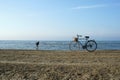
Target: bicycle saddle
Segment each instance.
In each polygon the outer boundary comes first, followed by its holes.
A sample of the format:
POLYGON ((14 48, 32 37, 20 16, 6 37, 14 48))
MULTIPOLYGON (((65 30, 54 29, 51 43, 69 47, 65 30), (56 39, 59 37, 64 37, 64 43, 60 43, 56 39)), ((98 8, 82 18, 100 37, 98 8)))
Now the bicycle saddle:
POLYGON ((90 36, 85 36, 86 39, 90 38, 88 37, 90 36))

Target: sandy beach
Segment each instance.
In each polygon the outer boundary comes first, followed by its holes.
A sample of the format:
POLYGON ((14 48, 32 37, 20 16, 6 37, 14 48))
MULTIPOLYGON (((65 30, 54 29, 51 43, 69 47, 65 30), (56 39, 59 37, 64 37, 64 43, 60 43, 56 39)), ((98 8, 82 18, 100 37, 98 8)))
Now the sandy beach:
POLYGON ((44 50, 39 51, 33 50, 0 50, 0 80, 120 80, 120 50, 104 50, 96 51, 91 53, 86 51, 62 51, 44 50))

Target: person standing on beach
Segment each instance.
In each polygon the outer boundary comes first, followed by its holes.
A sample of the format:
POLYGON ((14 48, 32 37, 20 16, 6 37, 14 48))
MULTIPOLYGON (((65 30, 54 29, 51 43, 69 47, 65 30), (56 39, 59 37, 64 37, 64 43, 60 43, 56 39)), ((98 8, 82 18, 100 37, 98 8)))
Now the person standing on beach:
POLYGON ((36 44, 36 50, 38 50, 39 45, 39 41, 37 41, 36 44))

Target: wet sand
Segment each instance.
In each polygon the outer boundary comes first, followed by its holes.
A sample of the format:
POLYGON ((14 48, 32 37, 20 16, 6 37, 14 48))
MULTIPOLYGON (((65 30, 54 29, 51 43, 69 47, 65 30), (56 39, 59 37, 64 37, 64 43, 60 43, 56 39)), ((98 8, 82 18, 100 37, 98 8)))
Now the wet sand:
POLYGON ((51 51, 43 50, 39 51, 33 50, 0 50, 0 80, 41 80, 111 80, 120 80, 120 50, 109 50, 105 51, 105 50, 96 51, 91 53, 86 51, 51 51))

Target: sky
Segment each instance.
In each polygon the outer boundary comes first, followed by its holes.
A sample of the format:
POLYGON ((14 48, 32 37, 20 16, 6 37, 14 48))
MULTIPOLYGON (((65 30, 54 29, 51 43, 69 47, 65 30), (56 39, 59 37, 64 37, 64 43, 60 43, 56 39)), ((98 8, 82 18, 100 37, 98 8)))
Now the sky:
POLYGON ((119 40, 120 42, 120 0, 0 0, 0 40, 70 40, 78 34, 83 35, 83 36, 87 35, 91 37, 91 39, 100 40, 119 40))

